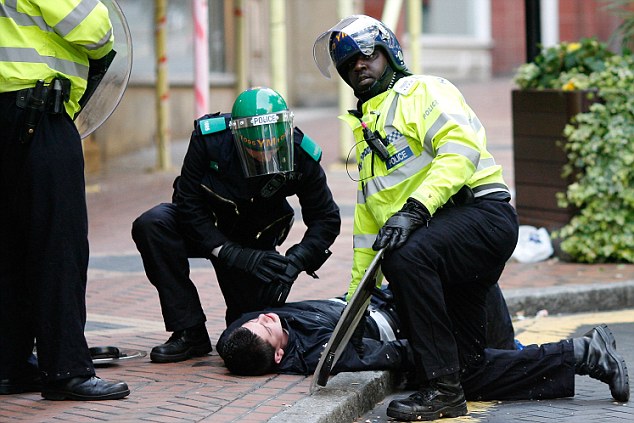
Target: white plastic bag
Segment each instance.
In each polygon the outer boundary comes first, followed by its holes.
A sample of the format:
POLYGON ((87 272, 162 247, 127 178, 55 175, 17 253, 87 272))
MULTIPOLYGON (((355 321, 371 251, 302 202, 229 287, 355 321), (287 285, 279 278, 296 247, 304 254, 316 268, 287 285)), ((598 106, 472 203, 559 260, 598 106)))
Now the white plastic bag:
POLYGON ((545 228, 538 228, 528 225, 520 225, 518 241, 517 245, 511 257, 521 263, 532 263, 545 260, 552 256, 554 250, 548 232, 545 228))

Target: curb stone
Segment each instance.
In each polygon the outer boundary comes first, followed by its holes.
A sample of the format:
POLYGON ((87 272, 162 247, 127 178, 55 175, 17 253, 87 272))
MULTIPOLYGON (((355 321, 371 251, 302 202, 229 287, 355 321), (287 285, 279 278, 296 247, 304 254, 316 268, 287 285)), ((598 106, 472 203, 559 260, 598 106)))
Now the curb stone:
POLYGON ((546 310, 552 314, 589 312, 615 310, 634 307, 634 280, 614 283, 597 283, 586 285, 571 285, 558 287, 517 289, 503 291, 511 316, 523 311, 526 316, 534 315, 540 310, 546 310))
POLYGON ((326 386, 317 390, 311 395, 296 402, 293 406, 270 419, 270 423, 292 422, 311 423, 349 423, 354 421, 361 415, 370 410, 379 402, 392 392, 392 388, 394 384, 394 377, 390 371, 365 371, 350 373, 346 372, 338 374, 330 378, 326 386))

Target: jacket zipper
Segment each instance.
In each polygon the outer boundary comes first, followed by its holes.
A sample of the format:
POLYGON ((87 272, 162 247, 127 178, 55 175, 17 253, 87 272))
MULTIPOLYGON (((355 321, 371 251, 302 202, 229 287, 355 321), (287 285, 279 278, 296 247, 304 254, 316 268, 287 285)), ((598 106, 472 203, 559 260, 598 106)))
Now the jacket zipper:
POLYGON ((240 215, 238 207, 236 203, 220 196, 214 192, 204 184, 200 184, 202 188, 219 200, 232 206, 233 206, 236 215, 240 215))
POLYGON ((279 222, 293 215, 295 213, 289 213, 277 219, 268 225, 263 229, 257 233, 255 237, 257 241, 260 237, 261 235, 273 226, 279 222))

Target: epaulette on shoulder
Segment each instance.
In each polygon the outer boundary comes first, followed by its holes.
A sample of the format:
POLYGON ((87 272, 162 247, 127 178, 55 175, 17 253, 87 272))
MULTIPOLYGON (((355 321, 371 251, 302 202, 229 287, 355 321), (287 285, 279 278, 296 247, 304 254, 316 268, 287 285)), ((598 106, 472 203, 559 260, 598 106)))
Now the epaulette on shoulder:
POLYGON ((221 115, 207 115, 197 120, 197 126, 199 131, 201 135, 206 135, 216 133, 228 129, 226 117, 221 115))
POLYGON ((322 156, 322 150, 320 146, 313 140, 305 134, 304 134, 301 142, 300 147, 312 158, 317 162, 319 162, 322 156))
POLYGON ((396 83, 393 88, 394 91, 401 95, 407 96, 412 92, 418 83, 418 79, 414 76, 410 76, 399 79, 396 83))

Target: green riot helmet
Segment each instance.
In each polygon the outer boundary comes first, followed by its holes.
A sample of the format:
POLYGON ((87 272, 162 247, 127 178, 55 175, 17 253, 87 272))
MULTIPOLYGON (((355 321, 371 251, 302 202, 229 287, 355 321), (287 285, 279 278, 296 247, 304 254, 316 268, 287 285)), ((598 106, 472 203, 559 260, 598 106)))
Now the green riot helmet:
POLYGON ((289 172, 293 171, 294 162, 293 157, 293 113, 289 111, 286 103, 280 94, 272 89, 263 87, 255 87, 242 92, 234 102, 230 126, 243 168, 246 177, 289 172))

